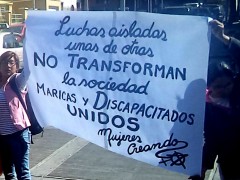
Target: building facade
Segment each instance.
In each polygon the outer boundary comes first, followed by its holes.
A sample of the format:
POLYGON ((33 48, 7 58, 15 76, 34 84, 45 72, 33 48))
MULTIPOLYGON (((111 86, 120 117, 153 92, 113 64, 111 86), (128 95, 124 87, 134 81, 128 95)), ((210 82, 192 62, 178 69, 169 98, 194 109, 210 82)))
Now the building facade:
POLYGON ((5 22, 9 24, 21 22, 24 22, 26 19, 27 15, 27 11, 32 9, 41 10, 54 10, 58 11, 63 9, 63 4, 61 0, 24 0, 26 1, 18 0, 0 0, 0 22, 5 22))

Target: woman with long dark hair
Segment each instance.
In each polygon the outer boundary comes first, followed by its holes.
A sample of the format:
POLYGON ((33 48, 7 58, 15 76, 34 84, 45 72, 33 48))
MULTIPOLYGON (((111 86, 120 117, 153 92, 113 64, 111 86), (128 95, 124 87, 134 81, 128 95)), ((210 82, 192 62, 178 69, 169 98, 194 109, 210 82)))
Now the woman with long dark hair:
POLYGON ((24 100, 27 92, 26 89, 26 82, 28 78, 24 72, 18 73, 19 69, 19 57, 15 53, 11 51, 7 51, 0 56, 0 151, 2 159, 2 167, 4 175, 6 180, 14 179, 23 180, 30 180, 31 178, 29 167, 29 157, 31 137, 29 130, 30 122, 26 113, 23 107, 16 94, 12 89, 9 82, 13 80, 16 81, 17 86, 24 100))

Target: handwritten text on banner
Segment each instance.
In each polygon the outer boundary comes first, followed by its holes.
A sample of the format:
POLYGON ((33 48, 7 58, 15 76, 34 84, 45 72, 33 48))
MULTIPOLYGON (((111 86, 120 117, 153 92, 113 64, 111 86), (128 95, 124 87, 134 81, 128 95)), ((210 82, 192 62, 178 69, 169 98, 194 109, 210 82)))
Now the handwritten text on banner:
POLYGON ((201 157, 203 140, 204 98, 205 94, 207 65, 209 48, 207 18, 188 16, 177 16, 154 14, 138 12, 54 12, 30 11, 28 16, 25 46, 25 62, 24 67, 26 71, 30 70, 31 74, 28 84, 31 99, 38 119, 46 126, 50 125, 83 138, 109 150, 153 165, 190 175, 199 174, 201 170, 201 157))

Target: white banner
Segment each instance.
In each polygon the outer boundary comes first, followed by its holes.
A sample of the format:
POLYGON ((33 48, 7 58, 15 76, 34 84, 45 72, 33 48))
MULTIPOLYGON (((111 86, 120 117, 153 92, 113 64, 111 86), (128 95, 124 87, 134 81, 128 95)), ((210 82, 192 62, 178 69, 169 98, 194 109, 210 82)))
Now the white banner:
POLYGON ((44 126, 53 126, 67 132, 85 139, 109 150, 140 161, 189 175, 200 174, 202 153, 206 79, 209 50, 209 39, 207 18, 190 16, 177 16, 135 12, 56 12, 30 11, 26 22, 27 28, 24 52, 25 60, 24 69, 31 72, 28 84, 30 96, 36 115, 44 126))

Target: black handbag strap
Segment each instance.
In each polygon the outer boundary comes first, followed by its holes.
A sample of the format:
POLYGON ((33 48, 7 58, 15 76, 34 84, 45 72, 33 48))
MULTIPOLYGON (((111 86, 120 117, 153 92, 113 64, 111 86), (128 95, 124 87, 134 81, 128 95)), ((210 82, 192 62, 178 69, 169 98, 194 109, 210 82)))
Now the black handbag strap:
POLYGON ((13 76, 10 80, 9 83, 12 89, 16 94, 18 97, 18 98, 22 105, 26 113, 28 114, 28 111, 25 103, 19 90, 16 83, 16 74, 14 75, 13 76))

